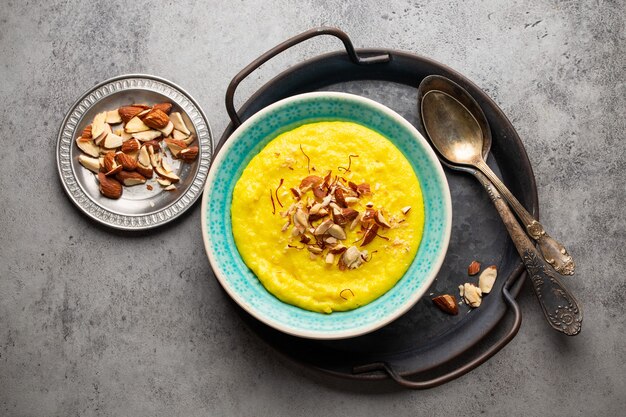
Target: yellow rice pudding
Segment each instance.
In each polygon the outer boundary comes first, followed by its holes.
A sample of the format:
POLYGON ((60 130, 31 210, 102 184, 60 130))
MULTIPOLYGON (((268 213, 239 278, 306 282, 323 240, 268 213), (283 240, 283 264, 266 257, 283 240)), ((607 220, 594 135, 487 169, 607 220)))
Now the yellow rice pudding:
POLYGON ((424 225, 424 207, 419 182, 410 164, 399 150, 386 138, 374 131, 356 123, 335 121, 306 124, 278 136, 250 161, 235 186, 231 208, 233 234, 238 249, 244 261, 268 291, 282 301, 307 310, 326 313, 355 309, 371 302, 392 288, 408 269, 419 247, 424 225), (329 224, 334 225, 326 233, 320 234, 329 224))

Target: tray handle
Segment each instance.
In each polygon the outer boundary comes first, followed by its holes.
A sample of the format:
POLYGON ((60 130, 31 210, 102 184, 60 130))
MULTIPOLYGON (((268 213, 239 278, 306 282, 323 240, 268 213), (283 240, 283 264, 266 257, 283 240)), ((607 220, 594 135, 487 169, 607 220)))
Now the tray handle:
MULTIPOLYGON (((405 388, 418 390, 432 388, 450 381, 459 377, 471 371, 492 357, 514 338, 518 331, 521 325, 522 318, 520 309, 513 296, 509 292, 509 288, 518 281, 514 279, 507 283, 502 290, 503 297, 509 308, 513 313, 513 321, 511 327, 503 338, 499 339, 497 343, 492 346, 473 360, 447 373, 428 380, 418 381, 411 380, 404 377, 394 370, 392 366, 386 362, 377 362, 364 365, 356 366, 352 369, 354 374, 359 374, 377 371, 383 371, 398 384, 405 388)), ((517 279, 523 279, 524 273, 517 279)))
POLYGON ((225 102, 227 112, 235 128, 241 125, 241 120, 234 106, 234 94, 240 82, 266 62, 275 56, 291 47, 311 38, 322 35, 331 35, 341 40, 343 43, 347 53, 352 62, 362 65, 386 62, 390 60, 389 54, 383 54, 374 56, 362 57, 357 54, 353 45, 350 39, 346 33, 334 27, 317 27, 306 31, 295 36, 281 43, 263 54, 240 71, 231 81, 226 92, 225 102))

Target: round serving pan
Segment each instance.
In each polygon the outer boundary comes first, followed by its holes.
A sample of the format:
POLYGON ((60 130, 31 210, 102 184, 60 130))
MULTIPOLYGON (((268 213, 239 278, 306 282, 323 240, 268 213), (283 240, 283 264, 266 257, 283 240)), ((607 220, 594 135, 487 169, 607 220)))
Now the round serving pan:
MULTIPOLYGON (((521 316, 513 297, 518 295, 524 277, 523 266, 497 213, 479 184, 470 177, 446 170, 446 174, 451 190, 453 209, 453 223, 450 245, 442 269, 427 294, 458 293, 457 285, 473 281, 466 273, 467 265, 475 259, 486 265, 498 265, 499 277, 491 294, 485 298, 480 308, 472 310, 462 304, 459 316, 449 316, 438 310, 427 295, 401 318, 373 333, 355 338, 337 341, 315 341, 287 335, 262 324, 237 307, 243 319, 259 337, 279 352, 305 366, 339 376, 364 380, 378 380, 390 377, 407 388, 428 388, 460 376, 487 360, 513 338, 520 326, 521 316), (495 329, 508 311, 514 315, 507 328, 495 329), (445 368, 447 373, 425 380, 419 376, 427 370, 429 375, 445 368), (477 355, 472 348, 483 339, 487 341, 477 355), (494 337, 484 338, 493 330, 499 334, 494 337)), ((538 216, 538 201, 534 175, 524 148, 512 125, 496 104, 472 82, 457 72, 437 62, 414 54, 384 49, 354 49, 346 34, 334 28, 318 28, 303 33, 282 43, 254 61, 234 78, 227 92, 226 105, 232 121, 223 134, 217 146, 218 151, 240 123, 261 109, 279 100, 300 93, 321 90, 344 91, 362 95, 381 102, 399 113, 420 129, 417 107, 417 87, 423 78, 433 73, 449 78, 470 92, 484 111, 492 130, 493 144, 489 164, 532 215, 538 216), (287 48, 319 34, 333 35, 343 42, 346 50, 316 57, 290 68, 261 87, 237 112, 234 108, 233 97, 238 84, 260 65, 287 48)))

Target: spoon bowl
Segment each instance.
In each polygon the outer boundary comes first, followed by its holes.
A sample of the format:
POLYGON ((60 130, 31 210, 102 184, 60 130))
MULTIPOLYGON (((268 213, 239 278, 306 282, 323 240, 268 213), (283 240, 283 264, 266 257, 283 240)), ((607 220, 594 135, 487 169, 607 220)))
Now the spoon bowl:
POLYGON ((444 77, 433 75, 425 78, 418 88, 418 97, 422 122, 427 135, 440 157, 448 166, 465 167, 472 173, 478 170, 491 181, 514 211, 524 226, 528 235, 537 242, 544 258, 556 271, 564 275, 573 275, 575 267, 574 261, 562 244, 548 235, 542 226, 519 202, 485 162, 491 146, 490 129, 486 118, 480 107, 467 91, 450 80, 444 77))

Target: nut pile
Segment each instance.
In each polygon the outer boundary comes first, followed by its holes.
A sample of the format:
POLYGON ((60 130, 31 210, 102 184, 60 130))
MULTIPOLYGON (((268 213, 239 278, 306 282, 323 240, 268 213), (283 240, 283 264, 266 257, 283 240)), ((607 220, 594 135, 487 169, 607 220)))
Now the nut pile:
POLYGON ((149 190, 153 189, 151 185, 145 183, 157 173, 156 180, 165 191, 172 191, 176 189, 175 185, 180 179, 164 158, 166 146, 173 158, 186 162, 192 162, 197 158, 199 150, 197 146, 189 146, 195 141, 195 137, 188 128, 179 112, 171 112, 172 103, 160 103, 151 107, 143 104, 133 104, 97 114, 91 124, 87 126, 76 140, 77 147, 84 153, 77 157, 82 166, 94 172, 97 176, 101 195, 115 200, 122 196, 124 186, 128 187, 145 184, 149 190))
MULTIPOLYGON (((390 239, 380 233, 398 226, 404 220, 386 219, 382 209, 375 209, 372 202, 365 203, 365 210, 359 211, 354 208, 363 198, 372 194, 370 185, 366 183, 356 184, 337 175, 332 178, 332 170, 323 178, 316 175, 310 175, 301 180, 299 187, 290 189, 295 202, 279 215, 287 219, 281 230, 286 233, 291 226, 291 239, 299 241, 303 246, 289 244, 287 248, 307 249, 312 260, 322 258, 326 264, 334 264, 336 260, 339 270, 356 269, 372 258, 366 249, 358 249, 371 243, 376 237, 386 240, 390 239), (348 232, 356 230, 360 237, 357 241, 347 244, 348 232)), ((278 191, 283 184, 283 180, 274 192, 278 204, 282 207, 282 203, 278 197, 278 191)), ((270 188, 270 197, 275 211, 274 197, 270 188)), ((405 216, 411 207, 405 207, 402 211, 405 216)))
MULTIPOLYGON (((459 286, 459 291, 461 299, 468 305, 473 308, 478 308, 481 304, 483 295, 490 293, 497 277, 497 268, 494 264, 483 270, 478 279, 478 285, 471 283, 465 283, 459 286)), ((449 294, 445 294, 433 298, 432 300, 437 307, 444 312, 453 315, 458 314, 458 305, 455 296, 449 294)), ((468 276, 475 276, 480 272, 481 264, 474 260, 468 267, 468 276)))

